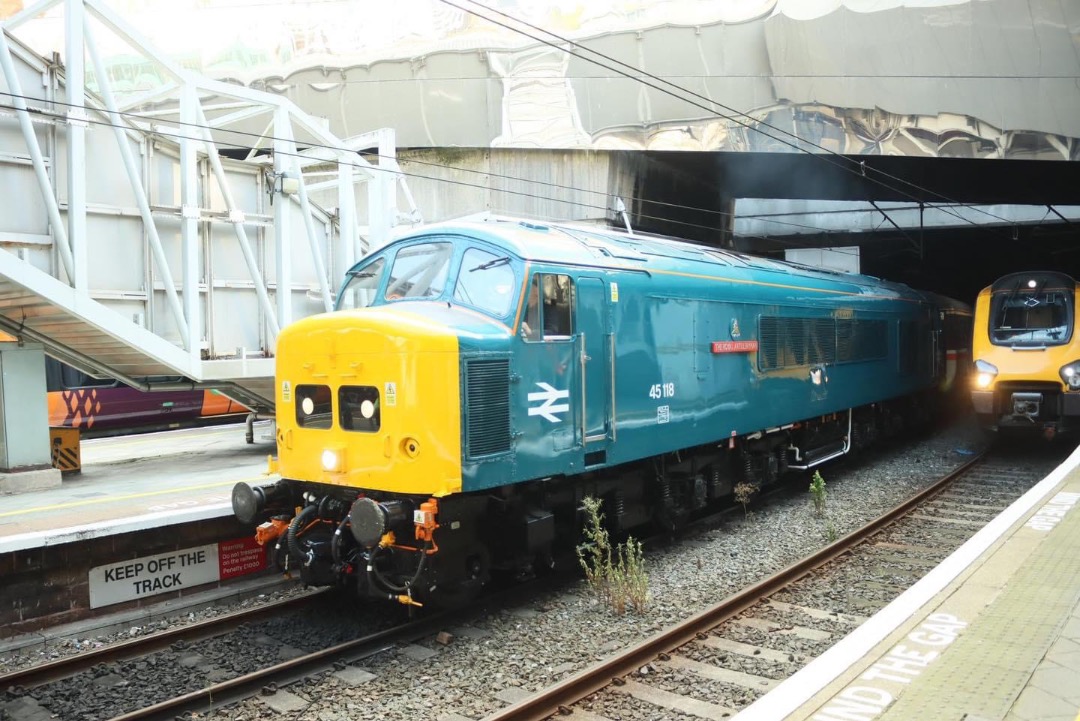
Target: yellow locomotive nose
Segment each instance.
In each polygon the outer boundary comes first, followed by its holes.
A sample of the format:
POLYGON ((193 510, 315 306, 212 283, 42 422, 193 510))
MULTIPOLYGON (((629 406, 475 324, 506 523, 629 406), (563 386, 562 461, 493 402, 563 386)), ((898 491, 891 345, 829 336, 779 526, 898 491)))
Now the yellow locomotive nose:
POLYGON ((459 367, 457 336, 422 316, 397 307, 382 307, 314 316, 291 325, 280 334, 276 384, 280 474, 289 479, 407 494, 443 495, 461 490, 459 367))

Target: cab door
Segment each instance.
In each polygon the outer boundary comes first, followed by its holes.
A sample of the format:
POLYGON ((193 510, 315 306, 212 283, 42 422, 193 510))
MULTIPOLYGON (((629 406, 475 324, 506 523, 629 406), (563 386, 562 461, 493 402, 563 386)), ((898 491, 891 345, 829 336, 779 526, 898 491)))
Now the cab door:
POLYGON ((580 413, 586 466, 595 465, 606 462, 606 451, 609 441, 613 439, 612 377, 613 339, 609 333, 609 310, 605 285, 603 279, 591 277, 580 277, 577 285, 576 320, 581 405, 580 413))

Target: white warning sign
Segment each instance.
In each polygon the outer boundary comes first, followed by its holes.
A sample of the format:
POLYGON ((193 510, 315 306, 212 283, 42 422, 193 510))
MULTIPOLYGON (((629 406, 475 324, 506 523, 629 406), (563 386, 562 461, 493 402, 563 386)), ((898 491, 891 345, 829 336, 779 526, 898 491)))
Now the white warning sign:
POLYGON ((218 543, 192 548, 95 567, 88 572, 90 607, 94 608, 183 589, 217 581, 221 576, 218 543))

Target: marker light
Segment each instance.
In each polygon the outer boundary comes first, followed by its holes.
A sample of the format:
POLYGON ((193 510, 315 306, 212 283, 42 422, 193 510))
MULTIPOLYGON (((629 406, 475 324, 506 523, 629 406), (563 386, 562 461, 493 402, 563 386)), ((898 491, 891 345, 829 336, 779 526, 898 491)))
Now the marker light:
POLYGON ((375 409, 374 403, 369 400, 363 400, 360 406, 361 415, 366 419, 370 419, 374 415, 375 409))
POLYGON ((314 411, 314 400, 309 396, 303 398, 301 402, 301 407, 305 415, 311 415, 314 411))
POLYGON ((1059 375, 1066 384, 1069 390, 1080 390, 1080 361, 1074 361, 1062 367, 1059 371, 1059 375))
POLYGON ((998 369, 990 363, 980 360, 975 360, 976 380, 976 384, 978 388, 984 389, 989 387, 998 373, 998 369))

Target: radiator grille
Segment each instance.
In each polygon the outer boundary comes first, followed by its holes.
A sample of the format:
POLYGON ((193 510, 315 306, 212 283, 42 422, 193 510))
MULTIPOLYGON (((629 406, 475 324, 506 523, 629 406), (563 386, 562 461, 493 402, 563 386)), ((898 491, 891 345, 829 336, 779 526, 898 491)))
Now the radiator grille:
POLYGON ((885 358, 887 354, 886 321, 882 320, 856 320, 844 319, 837 321, 837 360, 841 362, 870 360, 885 358))
POLYGON ((807 318, 762 316, 759 320, 759 367, 763 370, 773 370, 787 367, 831 363, 836 361, 836 334, 834 321, 830 318, 807 318))
POLYGON ((509 383, 509 361, 505 359, 492 360, 471 360, 466 363, 466 456, 472 458, 509 451, 511 445, 509 383))

